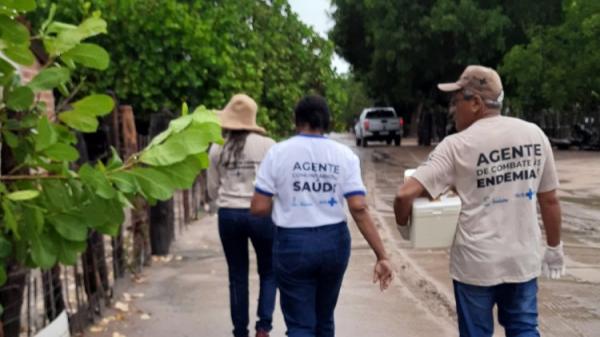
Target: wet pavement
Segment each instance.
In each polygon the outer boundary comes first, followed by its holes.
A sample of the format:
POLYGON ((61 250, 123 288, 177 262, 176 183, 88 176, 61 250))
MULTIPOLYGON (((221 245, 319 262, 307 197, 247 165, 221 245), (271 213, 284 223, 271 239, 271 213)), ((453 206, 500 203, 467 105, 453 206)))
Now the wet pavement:
MULTIPOLYGON (((541 279, 539 296, 540 328, 544 336, 600 336, 600 176, 596 172, 600 166, 600 152, 572 151, 554 151, 561 184, 559 192, 563 214, 563 238, 567 260, 567 276, 557 281, 541 279)), ((426 159, 433 147, 417 147, 414 141, 404 139, 402 147, 387 146, 383 143, 370 143, 368 148, 357 148, 351 135, 336 135, 337 139, 352 147, 360 155, 365 172, 373 174, 375 182, 375 191, 371 191, 375 207, 380 217, 388 228, 398 250, 399 255, 405 258, 411 270, 412 277, 404 276, 404 282, 412 286, 413 291, 429 309, 440 314, 447 313, 448 319, 455 320, 454 306, 451 281, 448 274, 449 253, 447 249, 412 249, 407 237, 397 232, 392 207, 393 198, 397 188, 403 179, 404 169, 413 168, 426 159)), ((503 331, 498 326, 495 336, 503 336, 503 331)))
MULTIPOLYGON (((353 239, 351 260, 342 289, 336 315, 337 335, 345 337, 409 337, 458 336, 451 281, 448 272, 448 249, 413 249, 406 237, 396 228, 392 210, 393 197, 406 169, 415 167, 427 157, 432 147, 417 147, 414 141, 404 139, 401 148, 371 142, 368 148, 355 148, 352 135, 342 134, 331 137, 348 145, 361 157, 364 180, 369 190, 368 200, 375 219, 397 271, 397 277, 390 289, 382 293, 370 282, 374 256, 351 221, 353 239)), ((120 289, 117 301, 126 304, 127 311, 119 310, 109 311, 108 316, 86 332, 86 336, 111 337, 142 337, 231 336, 231 325, 229 316, 227 271, 214 216, 204 216, 179 235, 174 245, 173 256, 156 260, 152 268, 145 269, 143 277, 120 289)), ((600 206, 600 177, 595 170, 600 164, 600 152, 556 152, 561 185, 560 195, 562 199, 564 223, 563 236, 567 258, 567 276, 557 281, 541 280, 539 298, 541 335, 549 337, 600 336, 600 206)), ((251 329, 256 308, 257 286, 256 263, 252 257, 250 278, 251 292, 251 329)), ((285 336, 285 325, 278 305, 274 315, 274 329, 271 336, 285 336)), ((494 336, 504 336, 503 330, 498 325, 494 336)))
MULTIPOLYGON (((141 282, 133 282, 117 296, 119 302, 127 304, 127 312, 113 310, 107 314, 108 322, 101 321, 86 331, 85 336, 110 337, 161 337, 165 336, 182 337, 230 337, 232 328, 229 312, 227 269, 219 238, 215 216, 206 216, 188 227, 175 243, 172 257, 156 259, 154 265, 145 271, 141 282)), ((336 335, 352 337, 375 336, 379 337, 458 336, 451 321, 440 318, 422 304, 421 300, 400 282, 395 282, 386 292, 380 292, 378 286, 372 283, 372 269, 376 259, 354 224, 350 224, 352 239, 352 254, 336 311, 336 335)), ((251 253, 250 292, 250 331, 254 323, 258 290, 255 256, 251 253)), ((278 303, 274 315, 272 337, 285 336, 285 327, 278 303)))

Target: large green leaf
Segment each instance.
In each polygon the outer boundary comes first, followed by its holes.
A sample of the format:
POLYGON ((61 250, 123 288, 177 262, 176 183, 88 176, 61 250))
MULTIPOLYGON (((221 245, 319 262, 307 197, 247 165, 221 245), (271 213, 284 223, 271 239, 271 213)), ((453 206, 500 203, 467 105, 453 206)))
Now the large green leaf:
POLYGON ((148 149, 157 145, 164 141, 170 136, 175 133, 179 132, 189 126, 193 120, 193 116, 189 115, 180 117, 171 121, 168 128, 153 138, 151 142, 146 149, 148 149))
POLYGON ((47 240, 51 240, 54 242, 57 258, 59 262, 65 265, 74 265, 77 261, 80 253, 84 252, 87 247, 87 241, 73 241, 67 240, 62 237, 55 231, 50 231, 47 236, 47 240))
POLYGON ((36 198, 40 195, 39 191, 35 190, 20 190, 22 191, 17 191, 10 193, 6 195, 7 198, 13 201, 21 201, 30 200, 36 198))
POLYGON ((79 242, 75 242, 67 240, 57 240, 57 257, 59 262, 65 265, 72 265, 76 264, 78 260, 79 254, 85 251, 87 247, 87 241, 79 242))
POLYGON ((79 25, 77 29, 81 35, 81 40, 101 34, 107 33, 107 23, 103 19, 96 17, 92 17, 85 20, 79 25))
POLYGON ((110 113, 114 107, 114 101, 111 96, 99 94, 95 94, 86 97, 78 101, 73 103, 72 105, 77 113, 83 113, 94 116, 102 116, 106 115, 110 113))
MULTIPOLYGON (((99 34, 106 33, 106 29, 107 25, 105 21, 99 18, 92 17, 87 19, 80 24, 77 28, 73 29, 68 25, 63 25, 61 30, 55 38, 47 38, 44 42, 50 54, 55 55, 60 55, 71 50, 77 46, 82 40, 99 34)), ((51 27, 54 29, 57 27, 51 27)))
POLYGON ((1 58, 0 59, 0 86, 8 86, 12 81, 15 71, 15 69, 12 64, 1 58))
POLYGON ((48 217, 49 223, 53 225, 54 229, 64 238, 71 241, 85 241, 87 238, 88 229, 83 219, 73 214, 60 214, 48 217))
POLYGON ((56 143, 58 138, 58 134, 49 122, 48 118, 44 115, 38 120, 37 129, 36 127, 37 133, 35 137, 35 151, 41 151, 47 148, 56 143))
POLYGON ((108 66, 110 61, 110 57, 107 51, 103 48, 95 44, 87 43, 81 43, 68 51, 61 56, 65 60, 71 60, 84 66, 90 68, 101 70, 105 70, 108 66))
POLYGON ((45 150, 43 153, 51 159, 57 161, 69 161, 69 162, 77 160, 79 157, 79 152, 72 146, 67 144, 61 143, 56 143, 45 150))
POLYGON ((112 236, 116 236, 119 232, 121 226, 125 220, 125 216, 123 208, 120 202, 116 198, 109 201, 109 206, 107 212, 106 212, 108 220, 102 225, 96 228, 100 233, 112 236))
POLYGON ((78 29, 77 28, 77 26, 72 24, 65 23, 57 21, 52 21, 48 26, 47 31, 45 31, 49 34, 59 34, 65 31, 78 29))
POLYGON ((55 180, 47 180, 42 182, 42 189, 44 197, 44 206, 50 210, 54 212, 58 212, 67 210, 73 207, 74 202, 72 199, 70 194, 65 192, 67 191, 67 187, 63 181, 55 180))
POLYGON ((140 188, 142 193, 147 197, 150 197, 159 200, 167 200, 171 198, 174 190, 171 180, 168 175, 155 169, 149 168, 135 168, 129 172, 136 177, 137 184, 140 188))
POLYGON ((117 223, 107 223, 95 229, 99 232, 106 235, 113 236, 113 237, 119 234, 119 229, 120 231, 121 224, 117 223))
POLYGON ((48 269, 54 266, 56 262, 57 258, 56 253, 56 245, 53 240, 49 239, 45 236, 41 237, 37 235, 31 236, 31 257, 34 263, 38 266, 43 269, 48 269))
POLYGON ((199 124, 201 125, 192 124, 182 132, 171 135, 164 143, 157 145, 143 152, 140 157, 140 161, 146 164, 154 166, 165 166, 174 164, 181 161, 190 155, 200 153, 204 151, 208 148, 209 142, 213 140, 212 135, 207 130, 211 123, 199 124))
POLYGON ((111 153, 112 155, 107 165, 106 169, 110 171, 119 168, 123 165, 123 162, 115 148, 111 146, 111 153))
POLYGON ((80 168, 79 173, 80 177, 83 182, 88 185, 94 190, 96 194, 104 198, 109 199, 116 197, 116 192, 104 174, 98 170, 93 168, 87 163, 80 168))
POLYGON ((38 92, 46 90, 50 90, 55 88, 62 84, 68 82, 70 78, 70 73, 69 69, 65 68, 52 67, 43 70, 36 75, 31 82, 26 85, 31 88, 34 92, 38 92))
MULTIPOLYGON (((154 137, 148 147, 148 149, 160 144, 173 134, 178 133, 185 129, 193 122, 197 125, 207 123, 211 123, 211 125, 204 125, 204 126, 212 137, 214 142, 221 143, 221 132, 219 120, 214 110, 209 110, 202 106, 200 106, 191 114, 184 114, 183 116, 171 121, 167 130, 154 137)), ((182 112, 185 111, 186 104, 182 108, 182 112)))
POLYGON ((18 22, 12 19, 5 15, 0 15, 0 38, 5 41, 16 44, 25 44, 29 42, 30 35, 28 30, 25 26, 18 22))
POLYGON ((58 135, 58 138, 59 142, 70 144, 74 144, 77 143, 77 138, 75 134, 68 128, 60 124, 54 123, 56 124, 51 124, 58 135))
POLYGON ((12 203, 7 199, 2 200, 2 208, 4 213, 3 216, 3 220, 5 228, 13 232, 13 233, 18 240, 20 237, 18 230, 17 222, 14 213, 14 209, 12 203))
POLYGON ((195 181, 197 176, 204 167, 205 161, 199 156, 205 157, 209 156, 205 153, 201 153, 200 155, 191 155, 183 161, 169 166, 159 167, 155 168, 170 178, 173 186, 179 189, 186 189, 191 187, 195 181))
POLYGON ((92 196, 87 204, 82 208, 82 213, 86 214, 86 225, 91 228, 95 229, 101 233, 113 236, 117 234, 121 224, 125 221, 125 216, 120 202, 116 198, 109 200, 94 196, 92 196))
POLYGON ((6 105, 11 109, 17 111, 21 111, 29 109, 32 105, 34 101, 34 94, 30 88, 26 87, 18 87, 13 90, 8 92, 6 96, 6 105))
POLYGON ((26 208, 22 212, 24 225, 20 229, 20 231, 23 235, 23 237, 30 237, 33 235, 39 235, 43 230, 45 221, 44 217, 44 213, 40 207, 34 206, 28 204, 26 208))
POLYGON ((2 130, 2 135, 4 139, 4 142, 11 148, 17 148, 19 144, 19 139, 15 134, 8 130, 2 130))
POLYGON ((125 193, 132 194, 138 191, 137 181, 135 176, 127 172, 123 171, 118 171, 109 174, 109 179, 114 182, 119 190, 125 193))
POLYGON ((23 45, 9 45, 8 48, 4 49, 3 52, 7 57, 18 64, 26 66, 30 66, 34 64, 35 58, 33 54, 30 50, 28 43, 23 45))
POLYGON ((110 200, 104 199, 99 197, 95 195, 91 195, 85 204, 82 208, 82 213, 86 215, 86 225, 90 228, 94 229, 98 227, 102 226, 107 223, 109 219, 110 205, 110 200))
POLYGON ((0 7, 4 6, 10 9, 21 12, 26 12, 34 10, 36 8, 36 4, 35 0, 0 0, 0 7))
POLYGON ((76 130, 88 133, 91 133, 96 131, 98 127, 99 123, 95 116, 89 115, 84 112, 76 110, 71 110, 59 114, 59 119, 67 125, 72 128, 76 130))
POLYGON ((198 106, 194 111, 192 115, 194 119, 197 123, 212 123, 220 125, 220 121, 215 111, 214 110, 210 110, 206 108, 203 106, 198 106))

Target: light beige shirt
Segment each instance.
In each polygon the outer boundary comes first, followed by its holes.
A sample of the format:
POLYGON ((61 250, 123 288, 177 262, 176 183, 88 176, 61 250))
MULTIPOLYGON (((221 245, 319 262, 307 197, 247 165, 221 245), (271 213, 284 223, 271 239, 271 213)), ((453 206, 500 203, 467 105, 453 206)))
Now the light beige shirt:
POLYGON ((558 187, 558 182, 551 145, 541 129, 534 124, 510 117, 498 116, 479 120, 464 131, 446 138, 436 147, 427 161, 418 168, 413 177, 418 180, 434 198, 454 186, 462 202, 457 230, 451 250, 450 274, 454 280, 473 285, 488 286, 510 282, 524 282, 540 275, 541 267, 541 257, 539 251, 541 235, 537 217, 536 193, 554 190, 558 187))
POLYGON ((249 208, 252 195, 254 191, 254 185, 257 172, 261 162, 270 148, 276 142, 272 139, 255 133, 251 133, 247 136, 245 145, 238 159, 226 167, 223 163, 219 163, 222 147, 216 144, 212 146, 209 153, 210 163, 207 174, 208 178, 207 184, 209 197, 217 202, 217 207, 232 208, 249 208))

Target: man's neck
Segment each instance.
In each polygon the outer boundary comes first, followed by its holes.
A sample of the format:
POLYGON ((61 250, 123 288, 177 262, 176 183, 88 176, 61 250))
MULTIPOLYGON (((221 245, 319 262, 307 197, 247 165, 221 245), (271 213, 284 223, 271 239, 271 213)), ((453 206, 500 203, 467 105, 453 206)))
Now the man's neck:
POLYGON ((501 115, 500 110, 493 109, 486 109, 482 114, 480 119, 495 117, 499 116, 501 115))

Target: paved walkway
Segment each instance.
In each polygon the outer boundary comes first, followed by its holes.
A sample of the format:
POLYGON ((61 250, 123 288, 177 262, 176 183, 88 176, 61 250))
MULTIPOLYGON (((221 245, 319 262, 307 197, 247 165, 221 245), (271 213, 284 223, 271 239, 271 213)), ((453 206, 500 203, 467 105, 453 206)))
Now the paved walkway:
MULTIPOLYGON (((146 270, 143 283, 133 283, 120 298, 121 302, 128 303, 128 312, 107 316, 118 319, 107 324, 98 323, 92 330, 105 330, 98 333, 86 332, 90 336, 110 336, 145 337, 230 336, 231 326, 229 315, 227 269, 217 232, 216 217, 207 216, 191 225, 175 243, 173 259, 168 262, 157 261, 154 266, 146 270)), ((351 260, 336 313, 337 335, 347 337, 376 336, 380 337, 425 336, 456 336, 455 330, 450 321, 437 319, 399 282, 395 282, 391 288, 382 293, 371 281, 371 272, 374 256, 352 223, 353 246, 351 260)), ((285 327, 280 309, 277 305, 272 336, 285 336, 285 327)), ((258 279, 255 270, 255 261, 252 261, 251 288, 251 298, 254 305, 257 294, 258 279)), ((250 311, 255 313, 255 306, 250 311)))
MULTIPOLYGON (((365 149, 354 149, 362 158, 364 179, 369 191, 368 199, 397 271, 397 277, 391 288, 382 294, 370 281, 374 256, 352 222, 353 243, 352 255, 336 313, 337 336, 348 337, 457 336, 452 284, 448 274, 448 250, 411 249, 409 242, 398 232, 394 223, 391 201, 405 168, 413 167, 427 156, 429 149, 415 146, 409 139, 399 148, 382 146, 365 149)), ((189 336, 231 336, 231 325, 229 316, 227 270, 217 231, 216 217, 207 216, 192 224, 179 237, 175 243, 172 258, 156 262, 152 268, 146 269, 142 283, 133 283, 125 288, 119 298, 127 312, 115 310, 102 322, 93 327, 86 335, 99 337, 164 336, 182 337, 189 336)), ((579 260, 589 256, 591 265, 580 266, 582 262, 567 261, 570 275, 559 281, 540 280, 540 329, 546 337, 578 336, 596 336, 598 329, 598 295, 598 280, 577 278, 577 272, 589 278, 596 275, 587 271, 597 272, 597 254, 572 255, 579 260)), ((565 208, 567 224, 565 239, 570 253, 575 249, 593 249, 573 239, 574 233, 571 222, 580 219, 582 208, 565 208)), ((255 312, 258 279, 255 270, 255 261, 252 261, 251 287, 251 313, 255 312)), ((285 336, 285 328, 280 310, 276 307, 273 336, 285 336)), ((337 139, 352 146, 352 137, 345 135, 335 135, 337 139)), ((503 329, 496 325, 495 337, 504 335, 503 329)), ((593 241, 596 236, 587 234, 588 241, 593 241)), ((559 170, 564 167, 559 161, 559 170)))

